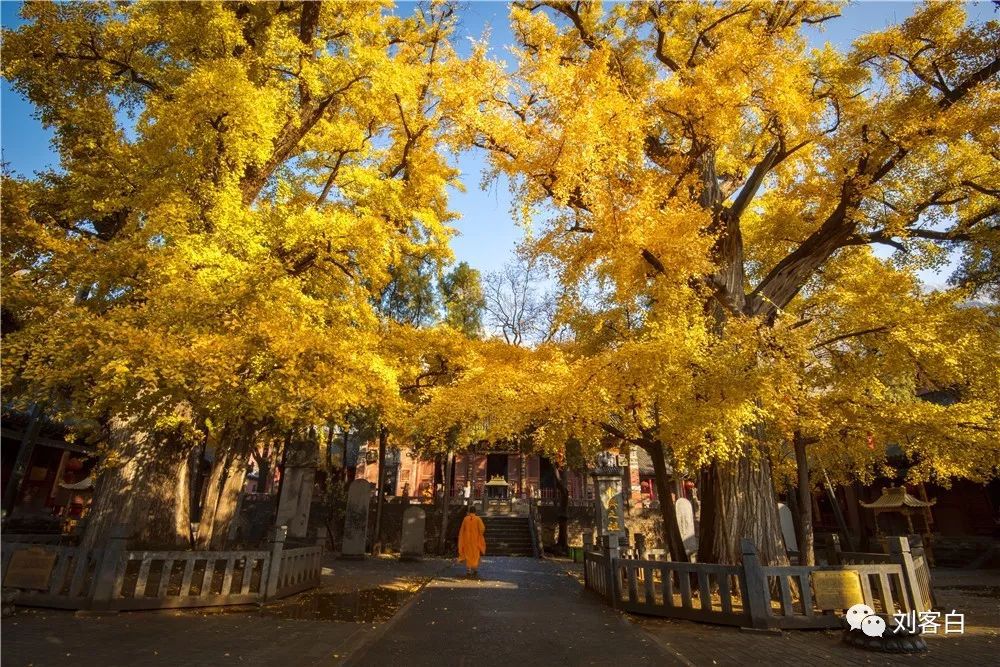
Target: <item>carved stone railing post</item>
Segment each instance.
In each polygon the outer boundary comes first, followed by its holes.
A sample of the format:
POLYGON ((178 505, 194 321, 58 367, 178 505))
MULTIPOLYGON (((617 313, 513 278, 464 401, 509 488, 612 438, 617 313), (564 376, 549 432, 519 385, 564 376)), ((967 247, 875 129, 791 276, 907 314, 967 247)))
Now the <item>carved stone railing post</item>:
POLYGON ((767 578, 757 552, 755 545, 748 539, 742 539, 741 544, 745 598, 744 603, 745 609, 750 613, 751 627, 757 629, 767 629, 770 625, 770 597, 767 578))
POLYGON ((620 582, 618 574, 618 563, 620 554, 617 534, 607 534, 602 536, 602 549, 606 558, 606 562, 608 581, 608 591, 609 601, 614 608, 619 607, 620 591, 620 582))
POLYGON ((904 537, 890 537, 887 544, 889 553, 893 560, 901 565, 905 582, 906 592, 909 596, 912 610, 919 612, 929 610, 929 604, 925 605, 922 588, 912 556, 908 539, 904 537))
POLYGON ((272 533, 269 539, 270 546, 270 550, 264 595, 264 599, 271 599, 277 594, 281 573, 281 563, 284 544, 288 530, 287 526, 277 526, 272 529, 272 533))
MULTIPOLYGON (((90 607, 95 610, 105 610, 110 609, 116 586, 116 582, 119 577, 124 575, 124 569, 121 565, 127 546, 127 541, 130 533, 127 526, 119 524, 111 528, 109 540, 104 548, 102 557, 95 574, 90 607)), ((78 557, 86 558, 86 554, 80 551, 78 557)))

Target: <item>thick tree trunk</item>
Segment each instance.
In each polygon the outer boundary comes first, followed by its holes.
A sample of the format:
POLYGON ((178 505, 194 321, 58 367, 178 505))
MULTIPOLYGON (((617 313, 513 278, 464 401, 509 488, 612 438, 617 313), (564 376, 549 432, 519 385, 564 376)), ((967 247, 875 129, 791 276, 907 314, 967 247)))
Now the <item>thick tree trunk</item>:
POLYGON ((666 544, 673 561, 690 562, 690 558, 684 545, 677 520, 676 511, 669 486, 664 447, 661 442, 654 442, 646 447, 654 466, 655 481, 666 544))
POLYGON ((566 467, 553 465, 556 483, 559 496, 558 515, 558 531, 556 545, 560 553, 564 554, 568 552, 568 517, 569 495, 568 482, 566 478, 567 472, 566 467))
POLYGON ((153 434, 132 432, 129 424, 116 420, 111 427, 111 451, 102 464, 103 468, 96 481, 93 499, 81 545, 85 549, 100 547, 106 542, 114 525, 121 524, 129 527, 134 544, 138 546, 173 549, 190 547, 190 459, 197 446, 153 434))
POLYGON ((372 548, 372 555, 379 555, 382 550, 382 546, 381 523, 383 511, 385 495, 385 478, 386 480, 385 460, 388 432, 387 428, 383 426, 379 430, 378 470, 377 479, 378 486, 377 493, 377 501, 376 516, 372 548))
POLYGON ((454 458, 454 453, 449 451, 444 458, 444 469, 443 474, 444 486, 441 498, 441 524, 438 538, 437 553, 442 556, 444 552, 449 521, 450 499, 449 495, 452 482, 452 470, 454 458))
POLYGON ((814 541, 814 534, 812 522, 812 510, 810 476, 805 439, 797 431, 794 436, 794 445, 797 468, 797 485, 799 520, 797 540, 799 551, 799 565, 815 566, 814 541))
POLYGON ((735 461, 714 461, 704 473, 705 486, 698 560, 706 563, 737 564, 741 562, 740 540, 744 538, 751 540, 757 548, 762 562, 769 565, 788 565, 780 525, 770 463, 766 458, 745 456, 735 461))
POLYGON ((215 450, 215 457, 205 490, 196 543, 199 549, 223 549, 227 544, 232 522, 238 519, 236 513, 239 497, 244 485, 249 457, 242 443, 233 443, 233 447, 225 451, 220 447, 215 450))

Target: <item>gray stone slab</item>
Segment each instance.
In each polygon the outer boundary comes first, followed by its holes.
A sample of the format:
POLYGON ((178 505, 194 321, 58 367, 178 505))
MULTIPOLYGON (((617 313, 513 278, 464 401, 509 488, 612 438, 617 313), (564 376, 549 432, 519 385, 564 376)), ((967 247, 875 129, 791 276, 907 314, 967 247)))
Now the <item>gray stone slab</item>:
POLYGON ((366 552, 369 505, 371 498, 372 485, 368 481, 361 479, 355 479, 349 486, 345 516, 345 525, 342 549, 342 556, 347 557, 363 557, 366 552))
POLYGON ((786 547, 787 550, 798 552, 798 547, 792 514, 790 508, 783 503, 778 503, 778 509, 780 524, 786 547))
POLYGON ((675 509, 680 535, 688 555, 698 552, 698 540, 695 534, 695 522, 692 504, 687 498, 681 498, 675 501, 675 509))
POLYGON ((403 511, 401 542, 401 558, 409 560, 420 560, 424 554, 426 514, 424 508, 417 506, 409 506, 403 511))

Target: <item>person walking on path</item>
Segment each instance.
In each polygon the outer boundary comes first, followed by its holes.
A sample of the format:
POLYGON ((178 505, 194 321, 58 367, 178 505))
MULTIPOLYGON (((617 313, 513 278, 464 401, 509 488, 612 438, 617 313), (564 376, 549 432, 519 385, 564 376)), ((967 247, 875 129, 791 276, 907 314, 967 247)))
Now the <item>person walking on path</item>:
POLYGON ((475 506, 470 506, 460 528, 458 542, 458 548, 459 560, 465 562, 468 576, 477 576, 480 557, 486 552, 485 531, 484 521, 477 516, 475 506))

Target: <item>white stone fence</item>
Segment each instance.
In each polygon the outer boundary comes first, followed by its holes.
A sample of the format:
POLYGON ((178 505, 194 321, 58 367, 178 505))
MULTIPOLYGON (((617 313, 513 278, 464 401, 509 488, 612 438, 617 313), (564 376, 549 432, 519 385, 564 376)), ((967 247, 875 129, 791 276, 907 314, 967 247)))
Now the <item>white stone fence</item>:
POLYGON ((692 563, 651 559, 645 554, 627 558, 620 549, 617 537, 606 536, 600 548, 586 547, 584 558, 585 585, 616 608, 633 613, 755 628, 809 629, 837 628, 844 624, 837 610, 821 606, 811 577, 815 573, 825 571, 853 571, 857 574, 862 600, 877 612, 890 618, 897 613, 922 612, 930 608, 923 591, 908 541, 903 537, 890 538, 889 553, 881 563, 848 563, 832 566, 765 566, 760 561, 755 547, 749 540, 742 540, 742 563, 735 565, 692 563))
POLYGON ((127 549, 126 531, 117 527, 103 549, 84 551, 78 547, 4 541, 2 547, 2 578, 4 589, 15 590, 15 605, 71 609, 116 610, 161 609, 258 603, 287 596, 319 585, 322 550, 320 546, 285 548, 286 527, 274 528, 267 550, 165 551, 127 549))

